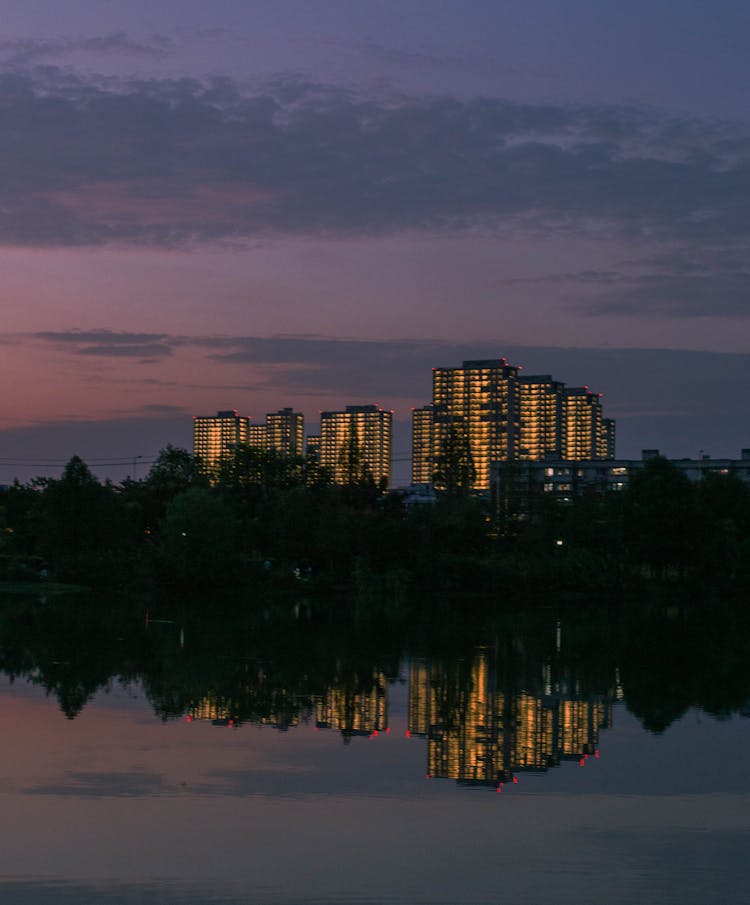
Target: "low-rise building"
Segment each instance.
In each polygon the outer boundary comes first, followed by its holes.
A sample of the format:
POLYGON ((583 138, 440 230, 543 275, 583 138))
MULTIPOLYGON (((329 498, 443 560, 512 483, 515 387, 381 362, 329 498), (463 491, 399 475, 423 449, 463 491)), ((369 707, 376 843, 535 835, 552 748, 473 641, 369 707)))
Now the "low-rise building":
MULTIPOLYGON (((633 474, 643 469, 648 461, 660 455, 658 449, 643 449, 641 459, 607 459, 595 460, 549 459, 545 460, 494 464, 492 472, 492 493, 495 500, 516 500, 521 510, 527 508, 527 502, 533 495, 543 495, 566 503, 587 492, 601 493, 625 490, 633 474)), ((750 485, 750 449, 742 449, 740 459, 716 458, 705 455, 698 459, 673 459, 667 460, 695 483, 710 474, 732 475, 750 485)))

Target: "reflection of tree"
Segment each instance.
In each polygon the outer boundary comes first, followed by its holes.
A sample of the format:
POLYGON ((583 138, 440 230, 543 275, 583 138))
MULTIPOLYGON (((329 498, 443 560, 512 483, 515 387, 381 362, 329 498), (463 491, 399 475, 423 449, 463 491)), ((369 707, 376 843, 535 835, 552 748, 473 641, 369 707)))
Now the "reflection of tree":
POLYGON ((639 620, 630 617, 621 652, 621 672, 626 704, 646 728, 654 732, 662 732, 691 707, 698 707, 716 716, 725 716, 743 707, 750 698, 750 676, 746 667, 750 659, 750 615, 745 607, 715 602, 713 606, 673 607, 643 614, 639 620))
MULTIPOLYGON (((0 601, 0 670, 12 677, 24 677, 56 696, 62 711, 72 719, 94 695, 114 682, 141 682, 156 714, 166 721, 202 709, 232 721, 288 727, 314 713, 322 703, 335 718, 324 720, 341 732, 382 726, 386 676, 395 676, 403 652, 432 664, 424 682, 435 694, 436 709, 424 712, 422 726, 432 723, 453 739, 474 719, 478 733, 512 727, 522 713, 528 726, 538 725, 551 705, 536 711, 534 702, 559 695, 578 702, 595 701, 611 692, 618 669, 626 704, 648 730, 662 731, 691 706, 722 716, 738 711, 750 700, 750 615, 745 608, 723 603, 640 607, 633 603, 618 610, 578 603, 575 609, 490 612, 476 604, 470 615, 464 602, 434 604, 427 619, 418 609, 403 609, 393 618, 352 619, 336 605, 271 597, 248 608, 228 599, 125 601, 87 597, 50 599, 43 604, 17 597, 0 601), (472 715, 474 704, 494 696, 493 702, 472 715), (485 666, 478 671, 477 644, 482 645, 485 666)), ((507 749, 490 754, 497 763, 512 756, 507 749)))

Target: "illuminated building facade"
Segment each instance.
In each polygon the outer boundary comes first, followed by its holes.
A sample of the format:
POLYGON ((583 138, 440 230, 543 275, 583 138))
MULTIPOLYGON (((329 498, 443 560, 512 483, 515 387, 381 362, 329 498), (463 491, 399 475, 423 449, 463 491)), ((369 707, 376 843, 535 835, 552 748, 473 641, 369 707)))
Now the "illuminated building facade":
POLYGON ((590 391, 588 387, 578 387, 565 389, 565 442, 563 458, 570 460, 584 460, 603 459, 607 457, 607 444, 604 427, 600 394, 590 391))
POLYGON ((603 418, 604 445, 606 452, 604 458, 611 460, 615 459, 616 455, 616 423, 614 419, 608 418, 603 418))
POLYGON ((226 459, 240 443, 263 450, 276 450, 286 455, 297 456, 302 454, 304 438, 304 415, 289 408, 285 408, 266 415, 265 424, 254 424, 249 417, 239 416, 236 410, 219 411, 215 416, 194 416, 194 455, 199 456, 206 472, 215 472, 222 459, 226 459))
POLYGON ((193 421, 193 451, 195 456, 199 457, 203 468, 208 472, 214 472, 223 459, 231 455, 236 445, 249 442, 250 421, 248 417, 239 416, 236 410, 218 411, 215 416, 194 416, 193 421))
POLYGON ((435 467, 434 459, 435 445, 434 435, 435 431, 434 405, 427 405, 421 408, 412 410, 412 484, 431 484, 435 467))
POLYGON ((278 451, 285 455, 297 457, 303 455, 304 433, 304 417, 302 413, 294 411, 290 408, 284 408, 266 415, 266 440, 267 448, 278 451))
POLYGON ((586 388, 569 388, 549 375, 521 376, 518 367, 509 365, 505 359, 464 361, 461 367, 433 369, 433 404, 412 410, 412 482, 416 484, 433 483, 447 457, 465 448, 473 474, 472 490, 484 491, 490 490, 492 467, 498 463, 552 459, 603 459, 614 455, 615 426, 612 420, 603 418, 600 397, 586 388))
POLYGON ((305 447, 305 454, 312 463, 320 464, 321 444, 321 438, 319 434, 311 435, 307 435, 305 447))
POLYGON ((522 460, 537 460, 551 457, 560 458, 564 450, 565 434, 565 388, 563 383, 552 379, 550 375, 540 376, 521 376, 518 381, 520 404, 520 438, 518 458, 522 460))
POLYGON ((267 449, 267 428, 265 424, 256 424, 250 423, 248 427, 246 444, 251 447, 263 450, 267 449))
POLYGON ((375 405, 352 405, 341 411, 321 412, 320 464, 330 472, 335 483, 342 484, 356 483, 369 473, 377 485, 389 486, 391 477, 392 433, 392 412, 384 410, 375 405))
POLYGON ((433 370, 433 463, 442 455, 447 446, 450 434, 466 443, 475 474, 473 489, 487 490, 490 483, 490 467, 493 462, 517 459, 520 416, 517 368, 509 365, 505 359, 465 361, 460 368, 437 368, 433 370))

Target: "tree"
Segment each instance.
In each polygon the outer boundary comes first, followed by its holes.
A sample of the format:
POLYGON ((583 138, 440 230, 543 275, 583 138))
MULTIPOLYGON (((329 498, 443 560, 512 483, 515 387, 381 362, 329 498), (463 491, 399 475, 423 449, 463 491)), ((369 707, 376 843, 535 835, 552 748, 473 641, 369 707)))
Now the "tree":
POLYGON ((74 455, 66 465, 61 478, 46 480, 40 491, 39 552, 55 561, 67 557, 70 565, 76 559, 82 565, 85 559, 91 568, 96 555, 126 546, 129 538, 128 526, 121 501, 112 483, 101 484, 80 457, 74 455))
POLYGON ((695 549, 692 564, 703 577, 713 579, 721 577, 732 579, 744 563, 745 554, 750 538, 750 489, 738 476, 708 473, 696 487, 695 500, 695 549))
POLYGON ((436 490, 449 495, 457 495, 468 494, 473 488, 476 477, 476 473, 468 437, 466 431, 460 426, 451 424, 443 441, 440 453, 435 460, 435 469, 433 475, 433 484, 436 490))
POLYGON ((206 487, 192 487, 175 497, 170 503, 160 526, 160 559, 166 575, 177 582, 199 586, 216 583, 217 579, 226 584, 230 583, 229 576, 236 575, 239 558, 237 524, 233 513, 219 494, 206 487))
POLYGON ((134 524, 137 524, 141 533, 145 531, 149 534, 156 530, 158 523, 164 516, 170 502, 179 494, 193 486, 207 486, 207 479, 201 470, 195 457, 182 448, 175 447, 170 444, 160 451, 145 480, 141 481, 126 480, 122 486, 122 495, 134 524))
POLYGON ((633 475, 624 496, 623 527, 624 541, 632 559, 637 563, 646 565, 654 575, 664 577, 671 571, 683 574, 690 561, 692 542, 694 489, 686 475, 664 457, 655 457, 647 462, 642 470, 633 475))
POLYGON ((373 474, 367 464, 364 449, 359 439, 355 426, 351 424, 346 441, 342 444, 339 452, 338 463, 342 470, 345 486, 374 486, 375 482, 373 474))

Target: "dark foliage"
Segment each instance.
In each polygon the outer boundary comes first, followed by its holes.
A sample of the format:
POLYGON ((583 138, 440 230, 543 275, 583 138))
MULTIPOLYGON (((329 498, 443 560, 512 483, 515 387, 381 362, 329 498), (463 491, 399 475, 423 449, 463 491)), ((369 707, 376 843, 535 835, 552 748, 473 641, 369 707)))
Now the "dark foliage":
POLYGON ((227 587, 304 582, 329 588, 358 587, 368 594, 375 588, 399 599, 408 592, 451 590, 514 593, 544 588, 611 591, 648 583, 689 581, 695 587, 746 585, 750 580, 750 491, 740 480, 714 473, 695 485, 665 459, 655 458, 633 476, 627 490, 603 495, 592 493, 564 502, 537 497, 494 502, 467 492, 460 448, 445 469, 446 479, 435 505, 406 506, 402 494, 382 492, 362 469, 353 469, 350 483, 338 486, 312 461, 242 446, 219 467, 211 482, 187 451, 167 447, 144 479, 116 485, 99 482, 77 456, 70 460, 61 477, 16 484, 0 493, 0 565, 4 579, 52 578, 98 585, 166 584, 181 587, 227 587))

